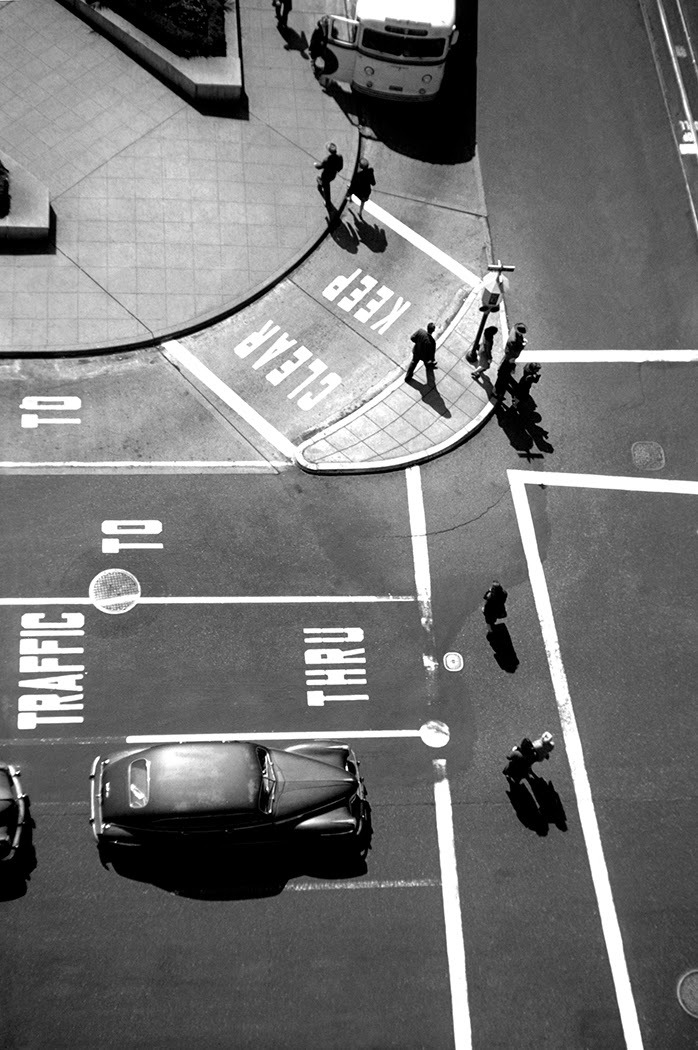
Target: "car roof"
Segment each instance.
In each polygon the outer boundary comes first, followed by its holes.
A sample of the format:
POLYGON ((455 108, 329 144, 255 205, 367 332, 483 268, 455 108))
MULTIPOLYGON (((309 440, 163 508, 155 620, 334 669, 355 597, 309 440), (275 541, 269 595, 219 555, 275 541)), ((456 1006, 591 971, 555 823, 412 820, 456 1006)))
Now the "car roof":
POLYGON ((259 800, 261 769, 258 753, 261 749, 257 744, 235 741, 225 743, 207 742, 203 743, 163 744, 140 750, 116 759, 106 767, 105 774, 110 786, 109 793, 103 804, 103 818, 108 821, 138 822, 167 817, 207 815, 222 813, 259 813, 259 800), (144 806, 134 809, 130 804, 129 790, 130 766, 136 760, 143 760, 148 764, 149 782, 148 800, 144 806))

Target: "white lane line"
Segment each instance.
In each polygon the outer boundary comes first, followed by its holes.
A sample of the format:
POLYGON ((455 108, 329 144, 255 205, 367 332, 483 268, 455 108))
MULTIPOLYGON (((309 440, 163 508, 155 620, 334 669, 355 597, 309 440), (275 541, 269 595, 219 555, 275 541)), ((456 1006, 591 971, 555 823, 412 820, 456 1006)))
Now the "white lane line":
MULTIPOLYGON (((346 603, 355 604, 368 603, 413 602, 417 600, 414 596, 392 596, 353 595, 343 596, 332 595, 318 596, 188 596, 138 597, 136 605, 164 605, 267 604, 337 604, 346 603)), ((90 597, 13 598, 5 597, 0 599, 0 606, 43 605, 90 605, 94 604, 90 597)))
POLYGON ((283 889, 300 892, 322 890, 366 890, 389 889, 431 888, 440 886, 439 880, 433 879, 389 880, 367 880, 360 881, 314 882, 288 883, 283 889))
POLYGON ((435 759, 433 763, 437 778, 434 784, 435 808, 447 953, 449 971, 455 1050, 469 1050, 473 1046, 469 1010, 463 931, 456 860, 452 807, 449 783, 446 776, 446 759, 435 759))
POLYGON ((539 471, 512 470, 507 471, 511 484, 532 485, 550 486, 658 493, 698 495, 698 482, 685 480, 660 479, 644 477, 616 476, 539 471))
MULTIPOLYGON (((368 199, 363 210, 373 216, 446 269, 461 279, 467 285, 472 288, 481 284, 481 277, 474 273, 403 223, 372 201, 368 199)), ((356 197, 351 198, 358 206, 360 202, 356 197)))
POLYGON ((415 730, 326 730, 320 731, 232 733, 208 734, 172 734, 130 735, 125 738, 126 743, 197 742, 223 742, 243 740, 253 741, 258 740, 304 740, 327 739, 331 740, 348 738, 355 739, 385 739, 416 738, 420 737, 420 729, 415 730))
POLYGON ((623 363, 668 362, 689 363, 698 361, 698 349, 632 350, 615 350, 611 349, 597 350, 568 350, 554 349, 541 351, 527 350, 523 351, 517 360, 521 362, 558 363, 623 363))
POLYGON ((288 438, 275 428, 208 368, 200 360, 178 341, 171 340, 161 344, 164 354, 174 366, 185 368, 259 433, 270 444, 280 452, 291 459, 295 459, 296 447, 288 438))
POLYGON ((175 469, 179 468, 186 469, 220 469, 224 470, 285 468, 291 464, 291 460, 217 461, 191 460, 161 461, 119 461, 105 460, 103 461, 0 461, 0 469, 24 469, 31 468, 54 469, 127 469, 175 469))
POLYGON ((434 698, 436 674, 438 667, 438 662, 435 656, 435 647, 433 627, 432 597, 426 523, 420 470, 419 466, 411 466, 405 472, 415 581, 422 627, 426 635, 426 643, 423 655, 423 663, 427 677, 427 702, 431 703, 434 698))
POLYGON ((642 1050, 643 1043, 607 868, 604 855, 580 738, 562 659, 553 613, 525 486, 520 471, 508 471, 512 496, 548 663, 577 801, 580 822, 584 838, 623 1029, 627 1050, 642 1050))

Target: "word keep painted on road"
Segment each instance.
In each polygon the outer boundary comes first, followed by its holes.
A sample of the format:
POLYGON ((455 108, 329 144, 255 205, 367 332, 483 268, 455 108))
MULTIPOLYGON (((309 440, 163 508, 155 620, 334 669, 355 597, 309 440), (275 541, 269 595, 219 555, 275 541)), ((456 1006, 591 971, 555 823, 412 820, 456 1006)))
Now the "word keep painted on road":
MULTIPOLYGON (((378 312, 396 293, 383 284, 373 298, 354 312, 353 317, 362 324, 370 321, 378 312)), ((352 312, 365 297, 378 283, 378 279, 366 274, 350 294, 342 297, 337 304, 340 309, 348 313, 352 312)), ((412 304, 398 295, 388 313, 370 325, 371 330, 384 334, 400 316, 404 314, 412 304)), ((358 268, 349 276, 338 275, 323 291, 322 295, 331 302, 335 301, 339 295, 358 279, 363 270, 358 268)))
POLYGON ((20 408, 23 412, 21 418, 21 427, 27 429, 35 429, 44 424, 81 424, 81 418, 59 416, 53 417, 38 416, 39 411, 67 412, 80 410, 82 402, 80 398, 75 396, 25 396, 20 404, 20 408))
MULTIPOLYGON (((277 386, 286 380, 304 365, 310 373, 289 391, 286 396, 291 400, 296 399, 298 395, 317 380, 317 386, 312 390, 307 390, 296 402, 301 411, 307 411, 316 405, 334 389, 341 384, 341 377, 333 372, 323 375, 327 370, 328 366, 316 356, 306 346, 300 345, 283 361, 267 372, 265 378, 272 386, 277 386)), ((259 331, 253 333, 235 347, 234 352, 238 357, 245 359, 262 348, 264 344, 273 339, 271 345, 267 346, 252 365, 254 370, 260 370, 283 355, 288 355, 297 342, 286 332, 275 338, 281 327, 268 320, 259 331)))
POLYGON ((122 542, 120 537, 125 535, 134 536, 147 536, 160 535, 164 529, 161 522, 155 519, 133 520, 113 520, 109 519, 102 522, 101 530, 104 537, 102 541, 102 554, 115 554, 124 549, 138 550, 149 549, 163 549, 164 544, 159 542, 122 542))
POLYGON ((325 692, 325 686, 354 688, 367 684, 365 648, 353 648, 356 644, 364 641, 364 631, 357 627, 314 627, 303 629, 304 633, 307 698, 307 706, 321 706, 330 701, 345 701, 368 700, 370 695, 341 692, 325 692))
POLYGON ((21 694, 18 700, 17 729, 31 732, 41 724, 83 723, 84 717, 74 713, 83 711, 83 679, 86 667, 80 663, 61 663, 61 658, 69 654, 71 659, 84 653, 84 647, 69 645, 64 647, 58 643, 70 638, 83 637, 85 617, 80 613, 60 613, 60 620, 48 622, 43 619, 48 613, 24 613, 21 618, 19 653, 19 674, 38 674, 46 677, 21 678, 18 684, 20 690, 33 690, 21 694))

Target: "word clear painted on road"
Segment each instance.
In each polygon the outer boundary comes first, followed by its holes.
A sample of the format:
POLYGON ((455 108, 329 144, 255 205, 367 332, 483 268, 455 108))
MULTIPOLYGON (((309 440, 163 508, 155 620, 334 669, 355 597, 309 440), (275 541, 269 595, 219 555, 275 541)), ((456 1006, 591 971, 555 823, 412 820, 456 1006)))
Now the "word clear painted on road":
POLYGON ((124 549, 138 550, 149 549, 163 549, 164 544, 159 542, 122 542, 120 537, 125 535, 134 536, 145 536, 160 535, 163 530, 163 525, 159 520, 153 519, 143 520, 106 520, 102 522, 102 535, 107 538, 102 538, 102 554, 115 554, 124 549))
POLYGON ((277 336, 281 329, 271 321, 267 321, 259 331, 253 333, 235 347, 234 352, 238 357, 245 359, 273 340, 253 363, 252 368, 258 371, 285 355, 289 355, 266 373, 265 379, 275 387, 284 382, 300 368, 304 378, 286 393, 289 400, 296 399, 301 392, 306 390, 295 404, 303 411, 307 411, 315 406, 334 389, 341 384, 341 377, 333 371, 324 376, 328 366, 302 344, 293 350, 298 341, 285 332, 277 336), (305 389, 317 381, 317 385, 311 390, 305 389), (304 375, 305 370, 311 374, 304 375))
POLYGON ((369 699, 368 693, 325 692, 326 686, 352 688, 367 684, 365 647, 355 648, 356 644, 364 641, 363 629, 356 627, 313 627, 304 629, 307 700, 308 706, 322 706, 329 701, 352 701, 369 699))
POLYGON ((81 418, 59 416, 53 417, 38 416, 39 411, 67 412, 80 410, 82 402, 80 398, 75 396, 25 396, 20 404, 20 408, 23 412, 21 418, 21 427, 27 429, 35 429, 44 424, 81 424, 81 418))
POLYGON ((83 716, 74 713, 83 710, 83 689, 84 665, 76 663, 61 663, 61 658, 69 654, 69 660, 84 653, 84 647, 71 645, 63 646, 58 643, 70 638, 83 637, 85 617, 82 613, 60 613, 60 620, 48 622, 44 620, 46 613, 24 613, 21 618, 19 653, 19 674, 38 674, 47 676, 19 679, 19 690, 33 690, 21 694, 18 699, 17 726, 18 730, 33 731, 40 724, 83 723, 83 716))
MULTIPOLYGON (((378 279, 366 274, 349 295, 344 295, 337 304, 340 309, 348 313, 355 311, 353 317, 362 324, 370 321, 378 312, 396 293, 382 284, 375 296, 358 309, 354 310, 368 293, 372 291, 378 283, 378 279)), ((388 313, 370 325, 371 330, 384 334, 398 318, 408 310, 412 304, 398 295, 388 313)), ((338 275, 322 292, 323 297, 332 302, 356 280, 363 271, 358 267, 349 277, 338 275)))

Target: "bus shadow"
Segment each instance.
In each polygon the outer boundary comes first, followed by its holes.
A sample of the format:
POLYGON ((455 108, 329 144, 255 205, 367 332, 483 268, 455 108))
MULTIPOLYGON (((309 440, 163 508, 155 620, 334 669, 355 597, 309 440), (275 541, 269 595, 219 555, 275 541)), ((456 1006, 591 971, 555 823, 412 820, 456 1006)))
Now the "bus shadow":
POLYGON ((465 163, 474 157, 476 142, 477 74, 477 38, 478 4, 467 5, 463 0, 459 0, 457 7, 457 24, 460 36, 448 59, 441 89, 436 99, 427 103, 375 99, 359 93, 345 91, 330 82, 325 89, 335 100, 349 121, 360 129, 363 135, 381 142, 395 152, 414 159, 441 164, 465 163))

